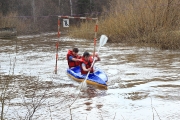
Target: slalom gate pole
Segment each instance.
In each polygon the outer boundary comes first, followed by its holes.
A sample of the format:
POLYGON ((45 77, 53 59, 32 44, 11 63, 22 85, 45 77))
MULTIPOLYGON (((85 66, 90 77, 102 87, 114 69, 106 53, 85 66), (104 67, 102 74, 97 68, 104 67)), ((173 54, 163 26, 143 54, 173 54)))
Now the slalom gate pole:
MULTIPOLYGON (((56 59, 55 70, 55 74, 57 74, 57 65, 58 57, 58 53, 59 41, 57 41, 56 46, 56 59)), ((60 19, 58 17, 58 38, 60 38, 60 19)))
POLYGON ((96 45, 97 37, 98 25, 98 19, 96 19, 95 31, 94 40, 94 46, 93 59, 95 57, 96 45))

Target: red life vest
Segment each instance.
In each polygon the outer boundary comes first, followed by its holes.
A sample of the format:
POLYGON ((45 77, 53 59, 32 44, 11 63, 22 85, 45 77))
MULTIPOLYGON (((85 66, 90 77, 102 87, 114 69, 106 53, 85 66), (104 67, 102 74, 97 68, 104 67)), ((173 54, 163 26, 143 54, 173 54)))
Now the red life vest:
MULTIPOLYGON (((84 71, 82 67, 83 62, 84 63, 86 68, 87 69, 91 67, 93 60, 91 56, 89 61, 86 61, 83 56, 81 59, 80 67, 81 69, 81 74, 87 74, 88 72, 89 71, 84 71)), ((93 71, 93 67, 92 66, 90 73, 91 73, 95 72, 93 71)))
POLYGON ((77 55, 77 56, 74 55, 72 50, 68 50, 67 57, 68 64, 69 68, 79 66, 80 64, 80 62, 78 61, 69 60, 69 57, 72 56, 73 58, 80 59, 81 57, 77 55))

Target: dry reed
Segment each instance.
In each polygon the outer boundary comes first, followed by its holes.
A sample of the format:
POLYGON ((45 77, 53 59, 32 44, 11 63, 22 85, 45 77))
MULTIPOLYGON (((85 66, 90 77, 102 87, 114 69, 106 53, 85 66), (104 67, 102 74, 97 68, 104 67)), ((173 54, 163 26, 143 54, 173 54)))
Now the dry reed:
MULTIPOLYGON (((161 49, 180 49, 180 36, 179 32, 180 22, 180 15, 179 0, 124 0, 118 1, 120 0, 116 0, 111 2, 110 12, 107 16, 107 17, 99 20, 99 34, 106 34, 109 38, 110 41, 115 42, 124 42, 136 45, 144 45, 148 46, 157 47, 161 49)), ((92 35, 87 33, 90 31, 86 30, 86 29, 85 25, 88 23, 84 23, 79 27, 77 27, 72 30, 77 32, 75 33, 77 34, 73 34, 74 37, 84 37, 88 38, 88 34, 90 36, 92 35)))
POLYGON ((72 37, 78 38, 89 39, 93 39, 94 37, 94 31, 95 25, 95 21, 84 21, 86 22, 82 22, 79 26, 75 26, 75 25, 68 29, 71 30, 69 32, 69 36, 72 37))

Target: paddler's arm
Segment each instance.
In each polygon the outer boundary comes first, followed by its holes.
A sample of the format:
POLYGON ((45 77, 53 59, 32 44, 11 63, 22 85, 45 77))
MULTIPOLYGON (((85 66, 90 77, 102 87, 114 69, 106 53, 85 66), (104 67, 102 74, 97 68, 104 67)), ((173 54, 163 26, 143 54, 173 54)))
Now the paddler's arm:
POLYGON ((74 56, 69 56, 69 60, 74 61, 79 61, 81 60, 73 57, 74 56))
POLYGON ((90 71, 92 69, 90 68, 86 69, 88 68, 86 68, 84 63, 82 63, 82 67, 83 71, 90 71))

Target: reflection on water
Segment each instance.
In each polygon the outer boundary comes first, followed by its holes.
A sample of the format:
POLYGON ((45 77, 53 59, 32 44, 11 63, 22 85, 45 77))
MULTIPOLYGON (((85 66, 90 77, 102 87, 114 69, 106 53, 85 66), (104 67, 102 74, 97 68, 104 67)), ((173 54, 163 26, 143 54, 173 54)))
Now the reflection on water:
POLYGON ((89 87, 87 92, 80 93, 77 88, 79 83, 71 80, 66 74, 67 63, 66 62, 66 52, 73 47, 78 47, 81 55, 86 50, 93 51, 93 40, 83 40, 71 39, 67 37, 63 37, 59 39, 54 34, 41 34, 43 35, 27 36, 20 36, 14 40, 10 40, 0 39, 0 86, 1 94, 5 92, 5 110, 6 112, 5 117, 9 119, 19 118, 23 119, 33 115, 32 119, 43 119, 47 120, 52 119, 70 119, 71 117, 76 120, 92 119, 97 120, 103 119, 108 120, 144 120, 148 118, 150 119, 176 120, 180 119, 179 111, 180 89, 180 53, 175 51, 163 51, 150 48, 143 48, 128 46, 124 44, 118 44, 108 43, 100 49, 101 62, 95 64, 101 69, 106 72, 109 78, 108 85, 108 90, 104 91, 89 87), (55 45, 58 40, 59 42, 59 50, 58 71, 57 75, 54 74, 55 64, 55 56, 56 50, 55 45))

